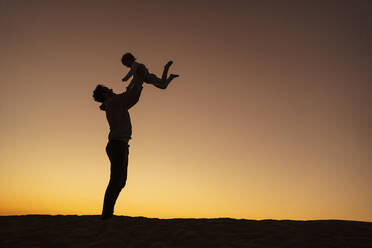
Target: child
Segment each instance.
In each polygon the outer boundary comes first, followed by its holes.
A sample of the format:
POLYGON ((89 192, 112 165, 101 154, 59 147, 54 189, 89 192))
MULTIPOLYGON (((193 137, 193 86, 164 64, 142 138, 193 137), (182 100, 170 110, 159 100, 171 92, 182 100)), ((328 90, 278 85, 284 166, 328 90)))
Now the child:
MULTIPOLYGON (((144 65, 137 62, 136 63, 136 59, 131 53, 127 53, 123 55, 121 60, 123 65, 127 66, 127 67, 131 68, 129 72, 127 74, 122 80, 122 81, 126 81, 130 79, 131 76, 135 73, 138 66, 142 66, 146 68, 146 73, 147 75, 145 77, 144 82, 152 84, 157 87, 161 89, 166 89, 170 82, 175 78, 179 76, 180 75, 174 74, 169 74, 171 75, 167 78, 168 71, 169 67, 174 63, 170 61, 165 65, 161 79, 156 76, 155 74, 149 73, 147 69, 144 65)), ((131 88, 131 85, 127 86, 131 88)))

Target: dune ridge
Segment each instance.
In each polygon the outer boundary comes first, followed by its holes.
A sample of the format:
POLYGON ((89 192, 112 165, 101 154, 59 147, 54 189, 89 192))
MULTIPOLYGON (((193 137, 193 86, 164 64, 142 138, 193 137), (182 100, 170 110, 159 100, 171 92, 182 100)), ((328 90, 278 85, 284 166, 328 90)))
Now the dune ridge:
POLYGON ((292 220, 254 220, 223 218, 211 219, 162 219, 139 217, 115 216, 111 220, 103 221, 96 215, 85 215, 81 216, 73 215, 23 215, 19 216, 0 216, 0 248, 23 247, 128 247, 251 247, 372 247, 372 223, 368 222, 337 220, 296 221, 292 220))

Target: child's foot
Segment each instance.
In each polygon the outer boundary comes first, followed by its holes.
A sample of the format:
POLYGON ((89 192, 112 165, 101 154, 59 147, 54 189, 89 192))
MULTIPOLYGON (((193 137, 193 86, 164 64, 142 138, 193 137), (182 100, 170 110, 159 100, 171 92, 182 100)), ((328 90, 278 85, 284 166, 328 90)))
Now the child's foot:
POLYGON ((169 61, 165 66, 165 67, 169 68, 173 63, 173 61, 169 61))
POLYGON ((178 77, 180 76, 177 74, 170 74, 169 78, 167 79, 171 80, 178 77))
POLYGON ((166 85, 164 89, 167 88, 170 83, 174 78, 179 77, 179 75, 175 74, 170 74, 170 75, 166 81, 166 85))

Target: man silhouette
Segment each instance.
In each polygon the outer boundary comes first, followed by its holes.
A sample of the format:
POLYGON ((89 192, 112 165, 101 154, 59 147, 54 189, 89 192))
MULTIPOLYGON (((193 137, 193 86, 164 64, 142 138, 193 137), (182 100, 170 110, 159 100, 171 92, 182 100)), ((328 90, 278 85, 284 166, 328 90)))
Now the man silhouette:
POLYGON ((129 147, 128 142, 131 138, 132 130, 130 116, 128 110, 138 102, 141 94, 143 81, 146 73, 145 68, 139 67, 134 74, 132 82, 132 87, 127 87, 126 91, 120 94, 114 93, 112 89, 102 85, 97 85, 93 93, 94 100, 103 104, 100 107, 106 114, 110 129, 106 151, 111 164, 110 173, 110 180, 105 193, 102 214, 101 218, 104 220, 111 218, 113 216, 115 203, 121 191, 124 187, 126 183, 128 162, 129 147))

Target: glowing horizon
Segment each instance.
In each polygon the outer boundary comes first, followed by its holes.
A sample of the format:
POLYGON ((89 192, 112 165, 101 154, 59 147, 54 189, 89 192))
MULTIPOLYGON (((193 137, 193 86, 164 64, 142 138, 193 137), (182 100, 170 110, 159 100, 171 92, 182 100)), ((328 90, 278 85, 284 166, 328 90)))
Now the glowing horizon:
POLYGON ((183 3, 126 3, 114 0, 109 4, 98 1, 30 2, 26 1, 8 2, 2 1, 1 7, 0 79, 2 138, 0 142, 0 215, 25 214, 100 214, 109 175, 109 162, 105 152, 108 130, 104 113, 92 99, 92 91, 97 83, 104 83, 116 92, 124 91, 127 84, 120 81, 127 71, 120 63, 121 54, 129 50, 154 73, 160 74, 165 63, 170 59, 174 61, 169 73, 181 74, 165 91, 146 84, 139 102, 130 112, 133 127, 128 170, 128 181, 118 200, 115 213, 121 215, 167 218, 179 217, 196 218, 226 217, 252 219, 343 219, 372 221, 371 126, 371 73, 368 63, 371 59, 368 24, 370 3, 340 1, 338 6, 325 2, 318 6, 314 3, 294 3, 288 7, 274 1, 270 4, 237 1, 232 4, 187 1, 183 3))

